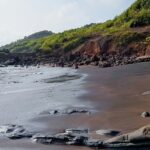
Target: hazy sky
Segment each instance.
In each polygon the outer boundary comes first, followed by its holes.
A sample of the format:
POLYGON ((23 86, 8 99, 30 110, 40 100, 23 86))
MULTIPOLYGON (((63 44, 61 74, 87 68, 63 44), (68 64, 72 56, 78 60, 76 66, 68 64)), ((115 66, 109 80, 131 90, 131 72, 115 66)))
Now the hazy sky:
POLYGON ((0 0, 0 46, 10 42, 14 41, 32 33, 43 30, 50 30, 54 32, 60 32, 68 29, 82 26, 86 24, 98 22, 102 22, 106 20, 111 19, 129 7, 135 0, 0 0))

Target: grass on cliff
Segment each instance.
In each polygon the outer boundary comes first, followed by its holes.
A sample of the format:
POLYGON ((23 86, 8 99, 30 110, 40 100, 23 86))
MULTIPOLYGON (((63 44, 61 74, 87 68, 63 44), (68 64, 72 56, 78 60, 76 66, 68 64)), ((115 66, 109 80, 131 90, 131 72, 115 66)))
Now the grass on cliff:
POLYGON ((11 51, 12 52, 35 52, 40 51, 49 53, 56 49, 59 49, 65 51, 63 52, 67 52, 77 47, 88 39, 96 35, 106 36, 107 35, 117 35, 118 39, 117 41, 120 45, 124 45, 129 43, 133 41, 137 41, 140 39, 146 40, 147 37, 144 37, 140 34, 131 31, 130 28, 140 27, 150 25, 150 0, 137 0, 133 5, 119 16, 116 17, 112 20, 110 20, 104 23, 94 24, 89 25, 79 28, 52 35, 47 37, 42 38, 33 40, 28 40, 26 39, 15 42, 5 46, 0 49, 2 50, 7 49, 11 51))

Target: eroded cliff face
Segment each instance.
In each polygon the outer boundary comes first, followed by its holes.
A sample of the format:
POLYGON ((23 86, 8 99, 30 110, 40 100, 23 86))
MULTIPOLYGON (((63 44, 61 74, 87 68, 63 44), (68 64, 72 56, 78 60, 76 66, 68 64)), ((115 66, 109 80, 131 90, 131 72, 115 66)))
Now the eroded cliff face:
POLYGON ((146 41, 147 38, 149 38, 150 32, 150 28, 144 28, 139 29, 139 28, 137 29, 133 29, 132 34, 137 34, 136 37, 120 37, 122 38, 119 42, 118 38, 120 38, 116 35, 104 35, 102 36, 100 35, 96 37, 94 37, 84 43, 77 48, 73 50, 72 49, 72 54, 80 53, 82 55, 94 56, 93 55, 101 56, 105 54, 110 55, 116 55, 129 56, 133 56, 133 55, 138 57, 141 56, 150 55, 150 42, 146 41), (132 38, 134 39, 131 39, 132 38))
POLYGON ((94 37, 92 37, 84 43, 77 48, 72 50, 72 51, 67 54, 64 54, 64 58, 66 55, 70 57, 66 61, 72 62, 76 62, 82 65, 87 64, 101 65, 102 67, 107 66, 107 67, 119 65, 129 64, 142 61, 149 61, 150 59, 150 37, 149 39, 150 31, 150 27, 144 27, 140 28, 132 29, 131 31, 127 31, 126 33, 113 34, 109 35, 98 35, 94 37))

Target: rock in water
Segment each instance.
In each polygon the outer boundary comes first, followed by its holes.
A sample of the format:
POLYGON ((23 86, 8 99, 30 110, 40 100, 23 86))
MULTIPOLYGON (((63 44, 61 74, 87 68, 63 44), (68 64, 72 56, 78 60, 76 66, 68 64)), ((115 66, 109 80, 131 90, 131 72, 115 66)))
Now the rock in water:
POLYGON ((140 129, 130 133, 119 136, 108 140, 104 142, 104 146, 107 147, 113 148, 113 147, 117 148, 118 147, 133 147, 133 146, 137 147, 146 146, 150 146, 150 125, 148 126, 147 126, 140 128, 140 129))
POLYGON ((87 110, 89 109, 83 108, 66 108, 68 109, 60 110, 56 110, 58 109, 54 110, 46 111, 40 114, 55 116, 66 115, 84 114, 88 114, 87 115, 91 114, 91 111, 87 110))
POLYGON ((28 132, 23 126, 15 125, 3 125, 5 126, 0 126, 0 134, 3 136, 5 136, 11 139, 16 139, 27 138, 31 138, 32 137, 34 133, 28 132))

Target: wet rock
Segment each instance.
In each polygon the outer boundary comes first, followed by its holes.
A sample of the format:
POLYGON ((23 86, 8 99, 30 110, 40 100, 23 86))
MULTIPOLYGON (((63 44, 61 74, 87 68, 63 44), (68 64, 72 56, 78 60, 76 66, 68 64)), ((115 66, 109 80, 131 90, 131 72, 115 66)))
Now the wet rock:
POLYGON ((143 112, 141 115, 141 117, 145 118, 150 117, 150 113, 148 112, 143 112))
POLYGON ((81 78, 81 76, 79 75, 71 75, 65 74, 67 75, 63 75, 58 77, 48 79, 44 79, 44 82, 47 83, 55 83, 64 82, 72 80, 75 80, 81 78))
POLYGON ((30 132, 25 131, 24 132, 20 132, 22 133, 18 132, 9 134, 6 136, 10 139, 15 139, 13 140, 17 139, 28 138, 30 138, 35 134, 30 132))
POLYGON ((15 60, 13 59, 11 59, 4 62, 5 67, 6 66, 11 65, 15 65, 15 60))
POLYGON ((33 136, 32 139, 35 142, 43 144, 58 144, 73 145, 85 145, 86 142, 89 138, 90 137, 86 134, 84 134, 88 132, 88 130, 86 129, 66 129, 64 133, 60 133, 55 135, 47 135, 49 136, 45 135, 39 134, 33 136))
POLYGON ((73 134, 88 134, 88 129, 76 128, 78 129, 74 128, 70 128, 72 129, 67 129, 64 131, 68 134, 70 133, 73 134))
POLYGON ((73 145, 85 146, 92 147, 101 147, 103 146, 103 142, 99 140, 95 140, 90 138, 88 134, 88 129, 83 129, 77 128, 79 129, 66 129, 64 133, 60 133, 52 136, 50 134, 49 136, 38 134, 33 136, 32 139, 35 142, 43 144, 56 144, 73 145))
POLYGON ((44 144, 51 144, 52 143, 52 139, 53 137, 52 136, 48 136, 41 134, 37 134, 33 136, 32 139, 33 142, 44 144))
POLYGON ((98 147, 99 148, 103 147, 103 142, 99 140, 93 139, 88 139, 85 143, 86 146, 91 147, 98 147))
POLYGON ((115 136, 119 134, 120 132, 119 131, 111 130, 99 130, 95 132, 97 133, 96 134, 104 136, 115 136))
POLYGON ((113 148, 122 147, 135 147, 146 146, 150 146, 150 126, 146 126, 141 128, 140 129, 130 133, 119 136, 116 137, 108 140, 104 142, 104 146, 107 147, 113 148))
POLYGON ((83 134, 76 136, 69 140, 70 141, 65 144, 72 145, 77 145, 83 146, 87 145, 85 144, 88 139, 88 136, 86 136, 83 134))
POLYGON ((0 126, 0 134, 3 136, 5 136, 11 139, 16 139, 27 138, 31 138, 32 137, 34 133, 28 132, 23 126, 15 125, 7 125, 3 126, 0 126))
POLYGON ((81 114, 90 114, 91 113, 88 109, 84 108, 68 108, 64 110, 54 110, 46 111, 40 114, 46 114, 54 116, 55 115, 66 115, 81 114))
POLYGON ((0 134, 5 134, 15 132, 24 132, 25 130, 22 126, 14 125, 3 125, 5 126, 0 126, 0 134))
POLYGON ((70 114, 81 113, 90 113, 87 109, 81 108, 69 108, 71 109, 67 109, 62 113, 66 114, 70 114))

